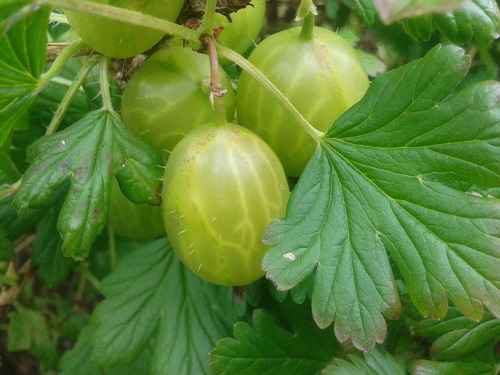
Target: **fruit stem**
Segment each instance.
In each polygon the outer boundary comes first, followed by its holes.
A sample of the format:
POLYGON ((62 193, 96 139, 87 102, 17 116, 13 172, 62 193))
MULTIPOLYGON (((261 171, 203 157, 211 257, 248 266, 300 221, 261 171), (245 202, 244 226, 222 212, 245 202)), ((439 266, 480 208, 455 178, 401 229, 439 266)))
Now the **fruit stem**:
POLYGON ((312 126, 293 105, 283 93, 255 66, 242 56, 230 49, 219 44, 216 43, 217 51, 220 57, 226 58, 234 62, 251 75, 263 88, 267 90, 270 94, 284 110, 288 112, 303 129, 308 134, 318 143, 320 138, 325 134, 312 126))
POLYGON ((103 17, 114 20, 120 21, 161 31, 167 34, 178 37, 187 41, 196 49, 200 48, 199 39, 199 33, 196 31, 169 21, 131 10, 93 2, 78 0, 38 0, 37 3, 43 5, 48 5, 54 8, 73 11, 86 14, 90 14, 103 17))
POLYGON ((216 9, 216 0, 206 0, 205 11, 203 18, 202 36, 203 34, 212 35, 213 33, 213 29, 215 17, 216 9))
POLYGON ((315 17, 313 13, 309 12, 305 17, 301 28, 300 37, 303 40, 310 40, 313 38, 313 34, 315 17))
POLYGON ((214 110, 214 121, 217 125, 226 124, 225 106, 224 108, 223 96, 228 90, 223 88, 220 79, 218 59, 216 44, 213 38, 209 35, 204 35, 200 36, 200 40, 207 50, 210 62, 211 74, 211 79, 210 88, 211 92, 210 97, 214 110))
POLYGON ((100 78, 101 96, 103 105, 103 109, 109 112, 114 112, 111 99, 109 86, 108 75, 108 58, 103 56, 102 55, 100 62, 100 78))
POLYGON ((80 39, 78 39, 70 44, 60 52, 53 62, 50 68, 46 72, 42 74, 39 80, 39 85, 40 89, 62 70, 65 65, 72 56, 81 49, 87 47, 85 43, 80 39))
POLYGON ((92 69, 97 65, 101 58, 100 56, 93 56, 88 59, 80 70, 75 78, 72 82, 59 105, 46 131, 46 135, 52 134, 56 132, 74 96, 81 86, 84 80, 92 69))

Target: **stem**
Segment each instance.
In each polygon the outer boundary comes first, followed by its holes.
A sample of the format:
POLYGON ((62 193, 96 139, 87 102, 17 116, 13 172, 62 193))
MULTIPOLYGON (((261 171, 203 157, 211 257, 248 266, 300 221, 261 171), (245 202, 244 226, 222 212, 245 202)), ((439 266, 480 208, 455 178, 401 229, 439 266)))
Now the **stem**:
POLYGON ((100 62, 100 78, 101 96, 103 104, 103 109, 109 112, 113 112, 114 110, 112 104, 109 86, 108 75, 108 58, 103 56, 100 62))
MULTIPOLYGON (((65 49, 72 44, 68 42, 61 42, 59 43, 47 43, 46 62, 51 62, 57 59, 57 58, 65 49)), ((88 56, 97 53, 89 48, 84 47, 74 53, 72 57, 84 56, 88 56)))
POLYGON ((311 40, 313 37, 314 22, 315 18, 314 14, 310 12, 305 17, 302 25, 300 34, 300 38, 304 40, 311 40))
POLYGON ((71 57, 82 48, 86 47, 86 45, 83 41, 79 39, 67 46, 55 59, 48 71, 41 75, 39 82, 39 87, 41 88, 46 84, 56 75, 60 72, 71 57))
POLYGON ((144 14, 131 10, 93 2, 77 0, 37 0, 38 4, 44 5, 48 5, 54 8, 59 8, 86 14, 90 14, 103 17, 114 20, 161 31, 188 41, 194 47, 199 47, 199 33, 188 28, 163 19, 144 14))
POLYGON ((211 74, 211 83, 210 85, 211 93, 210 97, 214 108, 215 116, 214 120, 217 125, 221 125, 226 123, 225 107, 224 106, 223 97, 227 90, 223 88, 220 79, 218 59, 216 45, 212 37, 208 35, 203 35, 200 40, 206 48, 208 52, 210 62, 211 74))
POLYGON ((202 34, 212 35, 216 11, 216 0, 206 0, 205 11, 205 13, 203 19, 203 23, 202 34))
POLYGON ((67 91, 59 105, 47 129, 46 134, 47 136, 56 132, 74 96, 81 86, 84 80, 93 68, 99 61, 102 57, 94 56, 87 60, 69 87, 67 91))
POLYGON ((318 143, 320 138, 325 134, 312 126, 301 114, 281 91, 257 68, 242 56, 230 49, 219 44, 217 44, 217 50, 220 57, 226 58, 234 62, 251 75, 261 86, 265 88, 284 110, 288 112, 293 118, 303 129, 309 135, 318 143))

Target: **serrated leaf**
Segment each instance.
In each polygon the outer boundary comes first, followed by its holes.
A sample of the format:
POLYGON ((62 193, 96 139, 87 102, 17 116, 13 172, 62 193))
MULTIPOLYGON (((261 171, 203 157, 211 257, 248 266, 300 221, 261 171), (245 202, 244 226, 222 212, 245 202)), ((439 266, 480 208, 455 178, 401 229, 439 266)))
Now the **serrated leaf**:
POLYGON ((436 12, 449 11, 461 5, 464 0, 374 0, 376 6, 383 21, 388 24, 400 19, 410 17, 416 17, 436 12))
POLYGON ((426 319, 416 324, 414 329, 416 334, 434 341, 429 352, 433 358, 439 360, 455 361, 466 357, 483 346, 489 344, 496 337, 500 337, 500 319, 495 318, 492 314, 486 312, 483 318, 480 322, 475 322, 465 317, 455 308, 451 307, 443 320, 439 321, 430 319, 426 319))
POLYGON ((152 147, 135 137, 126 129, 122 119, 116 112, 109 112, 103 109, 91 112, 75 124, 53 135, 42 137, 28 148, 28 160, 31 164, 23 178, 22 184, 14 200, 14 206, 23 214, 30 208, 38 208, 46 206, 52 197, 61 187, 70 182, 67 196, 59 216, 58 229, 64 240, 62 250, 65 255, 78 259, 86 258, 92 244, 105 225, 109 209, 111 185, 114 173, 124 194, 131 200, 137 203, 158 203, 156 192, 160 183, 162 158, 152 147))
POLYGON ((410 372, 415 375, 454 375, 458 374, 463 375, 498 375, 494 365, 475 361, 442 362, 425 360, 418 360, 413 363, 410 372))
POLYGON ((0 147, 5 142, 17 120, 22 116, 33 101, 36 93, 39 88, 39 78, 44 68, 46 48, 49 9, 43 8, 31 16, 20 21, 13 25, 7 33, 0 34, 0 80, 0 147))
POLYGON ((61 251, 62 240, 57 230, 57 212, 52 209, 38 227, 37 236, 32 251, 32 265, 38 268, 38 274, 41 280, 49 287, 55 287, 66 279, 72 264, 72 260, 64 256, 61 251))
POLYGON ((349 361, 344 359, 338 359, 330 366, 322 372, 322 375, 376 375, 380 374, 401 375, 407 375, 407 370, 404 365, 401 363, 389 353, 380 349, 376 349, 369 353, 364 353, 363 358, 353 355, 348 356, 349 361))
POLYGON ((468 70, 468 59, 458 47, 438 47, 431 50, 425 57, 376 78, 364 98, 344 114, 327 133, 291 195, 285 218, 273 221, 265 232, 265 242, 273 248, 264 257, 263 268, 279 289, 291 289, 312 273, 316 276, 312 299, 313 316, 320 327, 328 327, 335 319, 335 332, 341 343, 351 338, 357 349, 370 350, 386 336, 386 325, 382 316, 395 319, 401 311, 387 252, 394 259, 408 287, 410 297, 422 315, 441 319, 447 313, 447 295, 463 314, 473 319, 482 319, 483 305, 500 317, 500 259, 498 230, 500 226, 500 200, 473 196, 449 186, 476 185, 486 188, 498 186, 500 179, 500 82, 486 82, 466 89, 455 95, 449 96, 468 70))
POLYGON ((160 239, 145 246, 138 248, 121 261, 113 272, 102 283, 102 293, 107 297, 97 308, 93 318, 98 324, 92 358, 102 365, 110 366, 133 361, 144 349, 153 336, 156 342, 151 373, 158 374, 199 374, 206 373, 208 368, 208 353, 218 340, 229 333, 230 327, 245 308, 244 304, 238 304, 230 288, 220 287, 204 282, 185 268, 176 257, 166 239, 160 239))
POLYGON ((276 322, 265 310, 255 310, 253 316, 253 327, 244 322, 237 323, 234 327, 234 338, 226 338, 220 341, 211 354, 211 369, 216 374, 226 374, 251 375, 255 374, 270 375, 292 374, 297 375, 306 375, 315 374, 322 370, 332 359, 335 354, 340 354, 340 348, 333 338, 331 330, 319 330, 310 318, 308 305, 296 305, 287 300, 280 305, 283 315, 283 321, 276 322), (291 329, 282 328, 285 326, 291 329))

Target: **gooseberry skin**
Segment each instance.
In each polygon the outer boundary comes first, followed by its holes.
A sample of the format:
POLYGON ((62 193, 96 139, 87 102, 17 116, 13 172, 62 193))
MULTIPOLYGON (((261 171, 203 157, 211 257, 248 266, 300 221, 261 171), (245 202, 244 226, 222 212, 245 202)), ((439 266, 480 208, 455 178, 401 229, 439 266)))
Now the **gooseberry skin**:
POLYGON ((264 231, 271 219, 284 216, 289 193, 286 177, 278 158, 265 142, 247 129, 230 123, 221 125, 207 124, 197 127, 177 145, 167 162, 164 177, 162 205, 166 232, 174 250, 183 263, 192 271, 203 279, 215 284, 237 286, 246 285, 260 278, 264 273, 261 268, 262 258, 269 248, 261 242, 264 231))
MULTIPOLYGON (((91 48, 106 56, 120 58, 126 58, 131 57, 146 51, 158 43, 165 34, 164 32, 123 22, 112 20, 94 15, 80 13, 66 10, 65 14, 70 25, 78 36, 91 48)), ((88 0, 95 3, 106 4, 139 12, 170 21, 175 21, 181 11, 184 1, 180 0, 88 0)))
MULTIPOLYGON (((212 121, 213 117, 213 109, 210 99, 210 81, 211 77, 209 59, 207 55, 198 53, 187 47, 174 46, 160 51, 151 56, 130 80, 122 96, 122 115, 128 127, 142 139, 154 146, 166 159, 177 143, 192 129, 196 126, 212 121)), ((230 80, 221 67, 220 76, 222 85, 227 91, 224 97, 224 103, 226 110, 226 117, 229 122, 233 119, 235 108, 235 95, 230 80)))
MULTIPOLYGON (((260 43, 250 55, 249 60, 267 76, 309 122, 312 126, 323 132, 327 131, 338 117, 361 98, 368 88, 369 84, 366 72, 354 49, 343 38, 332 32, 320 27, 313 27, 313 38, 305 38, 300 35, 301 27, 296 27, 272 35, 260 43)), ((271 96, 246 72, 242 72, 238 85, 236 103, 238 123, 252 130, 266 141, 276 153, 280 159, 288 176, 299 177, 316 148, 317 144, 271 96)))
POLYGON ((146 204, 136 204, 127 199, 120 190, 118 183, 114 181, 111 192, 110 203, 110 207, 108 217, 108 223, 112 225, 114 232, 121 236, 141 240, 152 239, 166 235, 165 228, 163 223, 162 210, 161 206, 157 206, 146 204))
MULTIPOLYGON (((218 36, 219 43, 235 51, 240 54, 244 54, 252 45, 261 32, 264 23, 266 10, 266 0, 252 0, 249 6, 230 14, 232 23, 222 14, 216 12, 215 19, 215 27, 223 27, 223 31, 218 36)), ((222 64, 227 64, 229 61, 222 60, 222 64)))

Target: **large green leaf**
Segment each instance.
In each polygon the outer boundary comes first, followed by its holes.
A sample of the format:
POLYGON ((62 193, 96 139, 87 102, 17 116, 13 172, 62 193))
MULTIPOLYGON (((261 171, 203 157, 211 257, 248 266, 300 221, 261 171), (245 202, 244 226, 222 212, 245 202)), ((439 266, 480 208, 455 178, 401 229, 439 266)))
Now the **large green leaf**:
POLYGON ((17 22, 5 33, 0 33, 0 147, 5 142, 17 120, 24 114, 34 99, 39 86, 39 78, 44 68, 46 47, 49 9, 41 9, 34 14, 17 22))
POLYGON ((422 59, 377 77, 364 98, 341 117, 327 133, 291 195, 285 219, 274 220, 266 230, 265 240, 272 248, 265 256, 263 265, 268 277, 282 290, 292 289, 313 272, 315 279, 312 298, 313 315, 319 327, 326 327, 335 321, 335 332, 341 343, 351 338, 357 349, 370 350, 386 336, 386 325, 383 317, 396 318, 401 310, 388 256, 392 257, 407 285, 410 297, 421 314, 435 318, 444 318, 448 307, 447 295, 467 317, 477 320, 482 319, 483 305, 500 317, 500 281, 498 277, 500 266, 500 201, 494 198, 483 198, 460 190, 475 185, 485 189, 500 186, 500 82, 484 82, 450 96, 467 71, 469 60, 460 48, 437 46, 422 59))
POLYGON ((244 304, 238 303, 230 288, 216 286, 205 282, 190 272, 176 257, 166 239, 160 239, 145 246, 139 247, 122 260, 113 272, 102 283, 102 293, 107 297, 97 308, 92 318, 98 325, 96 332, 92 356, 95 361, 106 367, 133 361, 144 349, 154 336, 156 344, 153 355, 151 373, 180 375, 185 374, 203 374, 208 372, 208 353, 219 339, 228 335, 231 327, 245 308, 244 304))
POLYGON ((411 373, 417 375, 458 375, 456 374, 465 375, 498 375, 498 371, 493 364, 484 363, 472 360, 470 361, 442 362, 425 360, 419 360, 412 363, 411 373))
POLYGON ((46 207, 55 193, 69 181, 69 190, 58 220, 58 229, 64 239, 62 250, 66 255, 79 259, 87 257, 92 243, 105 226, 109 209, 112 178, 115 174, 122 190, 128 198, 137 203, 158 203, 157 189, 161 182, 162 171, 160 167, 163 163, 161 156, 150 146, 132 135, 126 128, 120 116, 115 112, 109 112, 103 109, 91 112, 78 122, 64 130, 41 138, 31 145, 28 150, 28 160, 31 164, 23 178, 22 184, 13 202, 14 206, 23 214, 30 208, 46 207))
POLYGON ((402 22, 407 33, 416 40, 421 41, 426 41, 431 38, 433 25, 447 38, 454 43, 465 44, 469 42, 474 38, 483 43, 489 43, 500 37, 500 11, 498 6, 494 0, 465 0, 461 5, 454 10, 405 20, 402 22))
POLYGON ((308 304, 297 305, 286 299, 280 306, 281 313, 280 318, 273 319, 271 315, 263 310, 254 310, 253 321, 253 327, 243 322, 237 323, 234 327, 234 338, 225 338, 218 343, 216 348, 211 354, 211 368, 215 374, 228 374, 251 375, 257 374, 274 375, 288 374, 301 375, 317 374, 331 361, 335 354, 340 355, 341 347, 335 342, 331 329, 321 330, 317 328, 310 317, 308 304))

